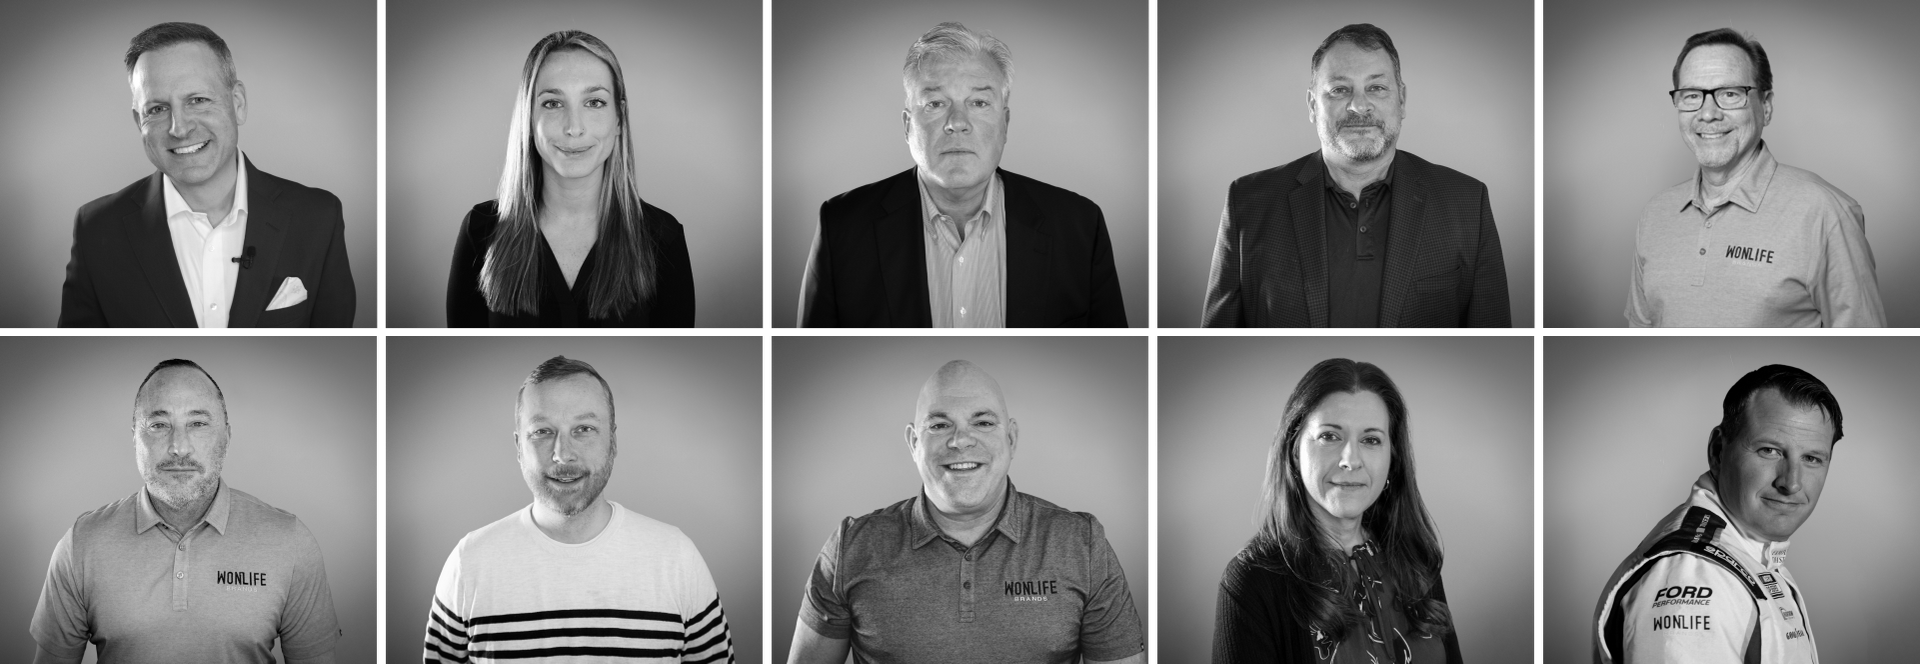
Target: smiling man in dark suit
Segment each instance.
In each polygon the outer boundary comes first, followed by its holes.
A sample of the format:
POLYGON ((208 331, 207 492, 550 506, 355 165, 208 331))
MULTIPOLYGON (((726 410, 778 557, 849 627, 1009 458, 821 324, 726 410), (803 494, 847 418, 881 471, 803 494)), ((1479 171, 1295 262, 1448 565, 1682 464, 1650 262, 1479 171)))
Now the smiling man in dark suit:
POLYGON ((1313 55, 1307 103, 1322 149, 1290 163, 1240 178, 1231 185, 1214 252, 1203 318, 1207 327, 1508 327, 1511 323, 1504 262, 1484 183, 1396 148, 1406 97, 1398 53, 1387 33, 1371 24, 1354 24, 1339 29, 1325 39, 1313 55))
POLYGON ((998 168, 1010 118, 1008 102, 1014 72, 1009 48, 997 38, 975 33, 959 23, 943 23, 921 37, 909 50, 902 77, 907 102, 901 118, 916 168, 844 193, 824 203, 801 289, 800 327, 1125 327, 1127 323, 1108 233, 1100 207, 1080 195, 998 168))
POLYGON ((155 173, 115 193, 85 204, 78 212, 58 323, 62 327, 350 327, 354 315, 355 293, 344 242, 344 224, 339 199, 328 192, 278 178, 258 170, 238 149, 238 128, 247 118, 247 97, 224 40, 203 25, 162 22, 134 36, 125 57, 132 97, 132 117, 155 173))

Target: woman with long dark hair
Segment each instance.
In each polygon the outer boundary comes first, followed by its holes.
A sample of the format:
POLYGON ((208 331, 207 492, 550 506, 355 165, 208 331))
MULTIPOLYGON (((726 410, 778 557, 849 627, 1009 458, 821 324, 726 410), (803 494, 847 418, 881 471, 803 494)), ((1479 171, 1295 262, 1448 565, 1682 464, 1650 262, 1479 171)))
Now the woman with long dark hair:
POLYGON ((626 85, 618 60, 604 42, 585 32, 567 30, 546 35, 527 56, 516 97, 497 200, 478 204, 467 214, 456 242, 447 295, 447 320, 450 327, 623 327, 692 326, 694 318, 694 292, 684 231, 669 213, 642 201, 637 191, 626 85))
POLYGON ((1301 379, 1288 400, 1281 426, 1270 446, 1256 533, 1243 551, 1230 562, 1221 580, 1213 648, 1213 662, 1330 662, 1459 663, 1461 658, 1440 574, 1443 558, 1438 535, 1417 488, 1405 401, 1391 379, 1374 364, 1334 358, 1317 364, 1301 379))

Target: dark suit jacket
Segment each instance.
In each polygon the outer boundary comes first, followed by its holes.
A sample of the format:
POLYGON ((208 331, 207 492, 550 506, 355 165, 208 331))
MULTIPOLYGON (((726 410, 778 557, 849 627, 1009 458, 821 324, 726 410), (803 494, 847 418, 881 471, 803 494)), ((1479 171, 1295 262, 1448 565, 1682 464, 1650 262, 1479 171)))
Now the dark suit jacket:
MULTIPOLYGON (((921 204, 915 168, 885 179, 847 192, 824 202, 802 285, 799 322, 801 327, 931 327, 921 204)), ((1000 169, 1006 209, 1005 321, 1008 327, 1125 327, 1127 323, 1108 233, 1100 207, 1081 195, 1000 169)))
POLYGON ((668 212, 642 201, 642 217, 654 230, 656 259, 655 290, 652 300, 636 304, 614 319, 598 319, 590 317, 587 284, 599 265, 599 245, 596 241, 570 287, 543 234, 537 237, 543 295, 539 301, 539 314, 503 313, 489 310, 478 283, 499 217, 497 201, 488 201, 474 206, 464 218, 455 245, 446 296, 447 327, 694 327, 695 317, 695 292, 683 226, 668 212))
MULTIPOLYGON (((1401 149, 1395 158, 1379 317, 1380 327, 1508 327, 1511 323, 1503 255, 1484 183, 1401 149)), ((1202 322, 1207 327, 1329 327, 1329 283, 1324 206, 1325 167, 1317 151, 1288 164, 1245 176, 1232 183, 1216 242, 1202 322)))
MULTIPOLYGON (((328 191, 308 187, 261 172, 248 159, 246 163, 249 194, 249 210, 244 246, 256 251, 250 265, 239 270, 229 313, 229 327, 350 327, 355 314, 355 289, 344 244, 344 225, 340 200, 328 191), (287 277, 298 277, 308 294, 304 302, 272 311, 264 310, 287 277)), ((58 324, 62 327, 197 327, 195 313, 175 255, 165 213, 162 174, 157 172, 115 193, 90 202, 77 211, 58 324)))

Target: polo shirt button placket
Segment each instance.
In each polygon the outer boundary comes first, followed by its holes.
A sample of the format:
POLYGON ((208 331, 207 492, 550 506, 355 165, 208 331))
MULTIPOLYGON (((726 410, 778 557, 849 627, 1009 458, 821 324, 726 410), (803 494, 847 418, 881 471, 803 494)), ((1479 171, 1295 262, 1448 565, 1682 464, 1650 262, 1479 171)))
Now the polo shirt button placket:
POLYGON ((962 587, 960 619, 960 623, 970 623, 974 621, 975 614, 974 609, 974 601, 975 597, 972 591, 972 582, 974 578, 974 555, 969 552, 964 554, 961 570, 962 587))

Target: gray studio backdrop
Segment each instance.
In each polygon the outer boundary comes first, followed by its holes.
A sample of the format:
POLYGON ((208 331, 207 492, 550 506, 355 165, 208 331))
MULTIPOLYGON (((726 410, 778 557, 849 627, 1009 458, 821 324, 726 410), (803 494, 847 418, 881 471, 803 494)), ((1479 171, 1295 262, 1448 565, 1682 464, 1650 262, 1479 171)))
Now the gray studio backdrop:
POLYGON ((1418 481, 1427 506, 1438 527, 1445 551, 1444 578, 1463 654, 1470 662, 1530 662, 1533 650, 1524 625, 1532 612, 1532 340, 1527 337, 1377 338, 1162 337, 1159 358, 1159 564, 1161 659, 1173 662, 1205 662, 1210 655, 1221 572, 1252 536, 1268 450, 1294 385, 1316 362, 1339 357, 1374 363, 1392 377, 1406 399, 1418 481))
POLYGON ((604 496, 634 511, 678 527, 692 539, 715 578, 740 663, 761 662, 761 340, 757 337, 501 338, 392 337, 388 339, 387 399, 388 531, 387 659, 392 662, 419 661, 432 591, 447 557, 462 536, 530 505, 533 499, 519 472, 512 439, 514 402, 522 380, 541 362, 558 354, 588 362, 603 375, 614 391, 620 451, 604 496))
POLYGON ((1436 4, 1411 0, 1360 3, 1256 2, 1249 0, 1200 0, 1160 5, 1159 240, 1160 326, 1197 327, 1200 322, 1211 257, 1229 184, 1239 177, 1290 162, 1319 149, 1316 131, 1308 116, 1306 93, 1312 52, 1328 34, 1349 23, 1373 23, 1389 33, 1400 55, 1408 96, 1399 147, 1485 182, 1504 253, 1513 323, 1520 328, 1534 326, 1534 288, 1532 3, 1525 0, 1466 0, 1436 4))
POLYGON ((156 171, 145 155, 131 113, 131 99, 123 60, 130 38, 149 26, 170 20, 205 24, 226 40, 248 94, 248 120, 239 130, 240 147, 261 171, 334 193, 343 205, 345 240, 357 295, 354 326, 373 327, 376 322, 376 10, 374 2, 256 3, 233 1, 113 2, 10 3, 0 15, 14 30, 0 45, 0 59, 17 64, 0 71, 0 140, 21 156, 0 166, 0 281, 0 327, 53 327, 57 320, 76 211, 86 203, 119 190, 156 171))
MULTIPOLYGON (((0 399, 0 421, 11 423, 0 447, 18 470, 0 492, 7 508, 0 525, 0 615, 0 660, 29 661, 36 647, 28 631, 54 546, 79 515, 135 494, 141 487, 130 425, 135 394, 146 373, 161 360, 183 358, 198 362, 221 385, 233 429, 222 475, 227 484, 301 518, 321 548, 338 621, 344 633, 333 652, 338 662, 369 662, 375 659, 376 553, 376 350, 371 337, 289 337, 255 338, 13 337, 0 340, 0 362, 16 375, 0 399)), ((96 651, 89 645, 87 662, 95 661, 96 651)))
POLYGON ((1116 266, 1130 325, 1147 325, 1147 7, 1141 1, 1069 0, 1024 3, 1016 0, 972 0, 956 3, 898 3, 885 0, 782 0, 773 6, 773 326, 795 327, 800 283, 822 203, 839 194, 913 167, 900 117, 905 102, 900 73, 908 47, 925 32, 942 21, 958 21, 1003 40, 1012 51, 1016 75, 1003 168, 1081 194, 1100 206, 1111 234, 1116 266))
POLYGON ((1840 0, 1815 4, 1774 2, 1685 2, 1635 0, 1605 3, 1549 2, 1544 10, 1544 278, 1548 327, 1623 327, 1637 222, 1646 202, 1659 192, 1692 177, 1698 165, 1681 138, 1675 110, 1668 99, 1674 63, 1687 36, 1728 26, 1757 38, 1768 51, 1776 88, 1773 119, 1762 134, 1779 163, 1810 170, 1856 199, 1864 209, 1867 235, 1876 262, 1879 290, 1892 327, 1920 327, 1920 262, 1911 258, 1920 243, 1920 227, 1910 222, 1919 206, 1920 130, 1913 123, 1879 120, 1920 105, 1920 89, 1910 84, 1920 53, 1909 28, 1920 16, 1912 2, 1840 0))
POLYGON ((1911 470, 1920 466, 1920 449, 1911 441, 1912 377, 1920 372, 1920 344, 1910 338, 1600 338, 1550 337, 1544 347, 1544 505, 1543 612, 1546 662, 1576 662, 1591 658, 1594 610, 1606 580, 1657 521, 1686 499, 1692 483, 1707 469, 1706 447, 1710 430, 1718 424, 1725 392, 1746 372, 1774 362, 1806 369, 1827 384, 1843 408, 1844 438, 1837 443, 1825 487, 1815 512, 1795 534, 1786 562, 1800 584, 1823 659, 1838 662, 1904 660, 1911 652, 1910 606, 1920 588, 1911 553, 1920 543, 1913 516, 1920 494, 1911 470))
POLYGON ((803 586, 822 545, 844 517, 863 515, 920 493, 920 481, 904 437, 922 383, 946 361, 965 358, 993 376, 1003 389, 1008 409, 1020 426, 1020 439, 1009 475, 1017 489, 1074 511, 1089 512, 1100 520, 1124 570, 1144 629, 1152 599, 1147 593, 1147 341, 1140 337, 1069 338, 781 337, 773 341, 773 434, 772 653, 777 662, 786 658, 796 625, 803 586))
POLYGON ((394 0, 388 3, 388 325, 396 327, 445 326, 445 292, 455 237, 465 214, 476 204, 496 198, 516 88, 527 52, 545 35, 561 29, 582 29, 605 41, 619 59, 626 78, 640 195, 675 216, 685 229, 697 298, 696 323, 703 327, 760 327, 762 323, 761 3, 751 0, 696 2, 598 0, 549 3, 394 0))

